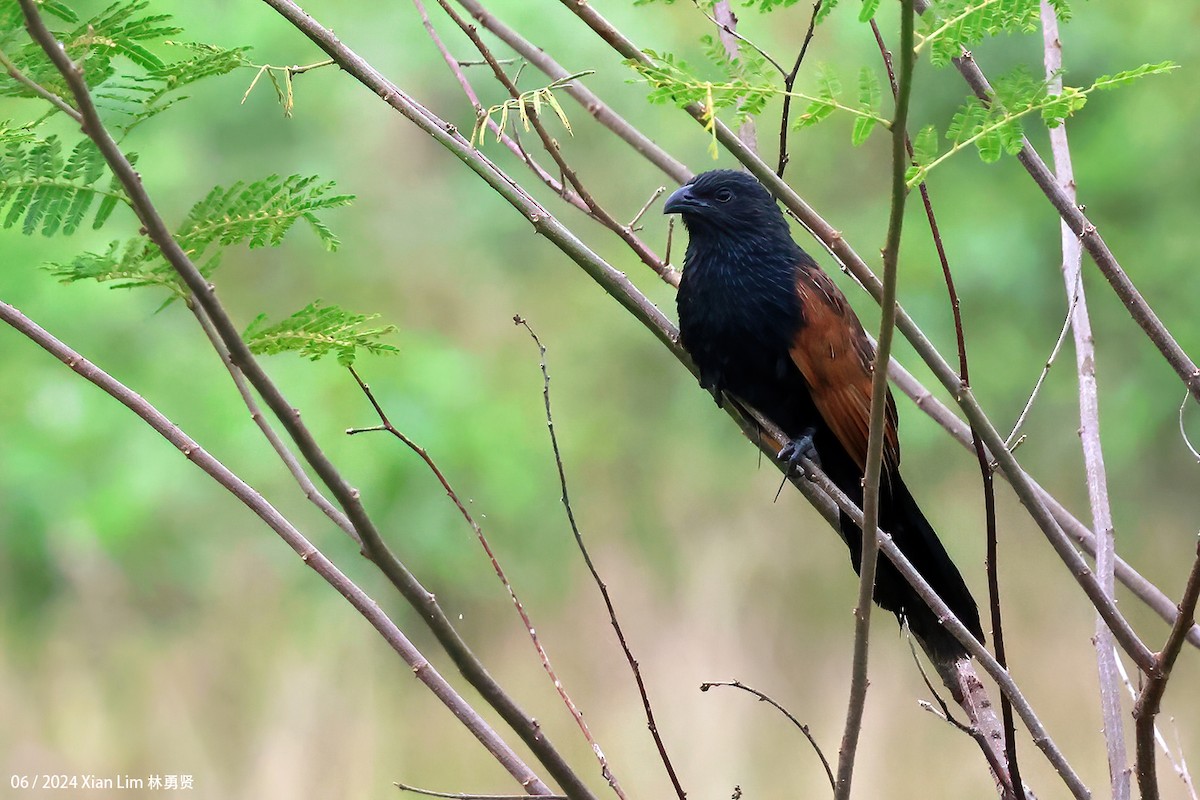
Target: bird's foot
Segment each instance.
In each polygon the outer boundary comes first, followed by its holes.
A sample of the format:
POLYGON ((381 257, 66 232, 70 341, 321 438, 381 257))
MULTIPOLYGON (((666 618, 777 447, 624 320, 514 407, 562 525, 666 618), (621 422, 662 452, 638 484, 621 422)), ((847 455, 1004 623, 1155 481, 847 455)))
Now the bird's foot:
POLYGON ((806 459, 818 465, 820 463, 818 454, 815 448, 813 436, 816 430, 812 428, 808 428, 798 437, 787 443, 777 454, 778 459, 786 465, 789 474, 795 471, 807 477, 801 460, 806 459))

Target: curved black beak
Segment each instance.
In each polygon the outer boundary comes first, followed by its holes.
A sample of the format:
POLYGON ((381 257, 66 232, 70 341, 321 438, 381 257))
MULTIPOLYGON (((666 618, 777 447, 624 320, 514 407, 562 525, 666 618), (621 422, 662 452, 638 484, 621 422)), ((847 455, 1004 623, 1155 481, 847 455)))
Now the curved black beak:
POLYGON ((706 205, 703 201, 693 196, 691 184, 686 184, 675 191, 668 197, 664 204, 663 209, 663 214, 680 213, 700 209, 706 205))

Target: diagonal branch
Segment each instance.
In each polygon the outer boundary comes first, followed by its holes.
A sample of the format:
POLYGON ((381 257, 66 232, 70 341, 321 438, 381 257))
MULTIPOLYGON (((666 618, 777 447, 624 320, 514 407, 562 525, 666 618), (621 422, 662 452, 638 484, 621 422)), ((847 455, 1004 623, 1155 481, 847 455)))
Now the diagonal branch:
POLYGON ((381 608, 305 538, 294 526, 255 490, 222 464, 148 402, 39 326, 11 305, 0 301, 0 319, 53 355, 81 376, 127 407, 180 451, 187 458, 246 506, 283 539, 303 561, 344 597, 384 638, 411 668, 413 672, 474 735, 530 795, 551 795, 550 790, 445 680, 414 646, 381 608))

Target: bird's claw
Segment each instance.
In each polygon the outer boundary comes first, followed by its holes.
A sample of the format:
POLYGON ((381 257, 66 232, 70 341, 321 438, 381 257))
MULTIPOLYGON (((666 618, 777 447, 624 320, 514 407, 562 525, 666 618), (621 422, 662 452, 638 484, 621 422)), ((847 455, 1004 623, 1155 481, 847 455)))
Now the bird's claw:
POLYGON ((808 428, 800 436, 788 442, 777 454, 778 459, 786 465, 789 475, 794 471, 806 476, 808 476, 802 462, 806 459, 819 465, 819 457, 815 448, 813 436, 816 430, 808 428))

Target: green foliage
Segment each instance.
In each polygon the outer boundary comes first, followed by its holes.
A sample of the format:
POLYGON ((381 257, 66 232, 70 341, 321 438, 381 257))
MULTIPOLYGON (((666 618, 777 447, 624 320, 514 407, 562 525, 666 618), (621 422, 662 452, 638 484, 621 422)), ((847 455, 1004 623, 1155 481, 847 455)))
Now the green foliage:
MULTIPOLYGON (((930 62, 936 66, 942 66, 985 38, 1002 33, 1029 32, 1037 29, 1040 21, 1040 0, 935 0, 929 10, 921 16, 916 52, 920 53, 924 48, 929 47, 930 62)), ((1052 4, 1061 19, 1068 19, 1070 11, 1065 0, 1054 0, 1052 4)))
POLYGON ((245 242, 252 248, 278 245, 294 224, 300 221, 306 221, 328 251, 335 251, 340 243, 316 213, 347 205, 354 199, 352 195, 330 194, 336 185, 332 182, 321 182, 317 176, 292 175, 286 178, 274 175, 249 184, 238 182, 228 188, 214 187, 203 200, 192 207, 175 236, 182 247, 194 257, 200 257, 214 243, 224 247, 245 242))
MULTIPOLYGON (((166 38, 180 32, 164 14, 146 14, 146 0, 118 1, 93 18, 82 21, 70 7, 53 0, 43 0, 41 10, 74 27, 53 32, 82 71, 110 131, 121 137, 186 98, 177 92, 203 78, 222 75, 250 64, 245 47, 225 48, 207 44, 173 42, 166 38), (163 60, 151 47, 174 48, 176 60, 163 60), (131 63, 135 71, 118 72, 118 56, 131 63)), ((91 139, 83 136, 70 150, 57 135, 39 137, 37 129, 50 115, 24 125, 0 124, 0 222, 6 229, 20 224, 24 233, 71 234, 92 214, 92 227, 102 227, 120 202, 129 202, 116 177, 107 175, 106 163, 91 139)), ((223 249, 240 243, 254 247, 277 246, 298 221, 307 223, 327 250, 335 250, 340 243, 321 218, 320 213, 350 203, 352 196, 334 193, 334 184, 311 176, 271 177, 215 188, 191 208, 173 236, 207 279, 218 268, 223 249)), ((363 328, 367 318, 315 303, 273 326, 260 316, 246 333, 261 353, 296 349, 313 359, 334 351, 343 363, 352 363, 357 348, 379 353, 395 350, 376 341, 392 328, 363 328)), ((151 239, 142 235, 123 241, 113 241, 101 252, 85 252, 69 260, 47 264, 45 268, 64 283, 88 279, 112 284, 114 288, 159 287, 171 293, 165 304, 189 294, 178 275, 151 239)), ((15 0, 0 0, 0 44, 16 69, 41 86, 67 99, 71 96, 56 69, 23 31, 24 18, 15 0)), ((0 94, 37 97, 38 93, 6 75, 0 85, 0 94)), ((550 103, 562 115, 551 95, 550 103)))
MULTIPOLYGON (((632 59, 625 62, 636 71, 651 88, 647 99, 653 103, 669 103, 684 107, 695 103, 702 107, 707 129, 715 136, 710 151, 716 157, 715 120, 720 109, 735 108, 741 116, 750 116, 761 111, 768 98, 790 94, 783 88, 774 84, 762 60, 755 58, 720 62, 728 69, 741 69, 740 73, 729 74, 726 81, 716 82, 699 77, 686 62, 669 53, 660 53, 644 51, 653 63, 648 65, 632 59)), ((816 95, 793 91, 790 96, 810 102, 805 111, 796 118, 796 127, 807 127, 825 119, 836 110, 871 119, 871 124, 859 133, 864 139, 877 123, 890 128, 890 122, 878 114, 869 88, 860 107, 853 107, 838 101, 842 91, 841 83, 835 71, 823 64, 818 72, 818 91, 816 95)))
POLYGON ((249 64, 246 54, 250 48, 243 47, 228 49, 209 44, 167 41, 166 45, 180 48, 188 54, 185 58, 149 68, 144 75, 123 75, 98 88, 93 94, 98 106, 120 116, 115 124, 122 137, 146 120, 158 115, 177 102, 186 99, 186 95, 171 95, 182 88, 205 78, 223 75, 249 64))
POLYGON ((875 71, 865 66, 860 69, 859 82, 859 109, 872 116, 861 116, 856 118, 852 133, 852 144, 857 147, 866 141, 876 124, 881 103, 882 95, 879 81, 875 71))
POLYGON ((1048 81, 1035 78, 1021 67, 995 82, 992 102, 985 103, 972 95, 956 112, 947 127, 945 135, 949 148, 939 154, 937 129, 926 125, 914 143, 914 164, 907 172, 908 185, 913 186, 923 181, 931 170, 958 152, 974 144, 983 162, 989 163, 999 160, 1004 153, 1015 155, 1022 149, 1024 133, 1021 119, 1036 112, 1048 127, 1055 127, 1084 106, 1092 92, 1129 84, 1142 77, 1167 73, 1177 68, 1172 62, 1164 62, 1157 64, 1147 64, 1112 75, 1102 76, 1086 88, 1063 87, 1060 94, 1050 94, 1048 81))
POLYGON ((45 237, 61 233, 70 235, 83 223, 96 199, 103 198, 92 223, 99 228, 118 202, 128 202, 119 188, 100 186, 106 171, 103 158, 90 139, 82 139, 64 156, 62 141, 57 136, 39 137, 28 128, 10 128, 0 124, 0 217, 3 227, 10 228, 20 222, 25 235, 40 231, 45 237))
POLYGON ((595 71, 587 70, 568 75, 554 81, 544 87, 522 93, 516 98, 510 98, 502 103, 481 111, 475 122, 471 137, 471 145, 475 146, 484 142, 488 124, 495 115, 499 114, 500 118, 497 124, 496 137, 497 142, 507 128, 510 112, 516 110, 526 132, 530 130, 529 110, 533 111, 535 115, 541 115, 543 102, 551 108, 569 134, 573 134, 568 117, 552 92, 595 71))
MULTIPOLYGON (((237 183, 228 188, 216 187, 192 207, 174 235, 176 240, 195 262, 209 256, 199 269, 208 278, 219 264, 220 249, 211 254, 210 250, 245 243, 250 247, 276 246, 298 221, 306 222, 328 250, 335 250, 339 243, 317 213, 351 203, 352 195, 330 194, 335 184, 310 176, 293 175, 286 178, 272 176, 249 184, 237 183)), ((48 265, 48 269, 64 283, 87 279, 115 283, 114 288, 157 286, 170 289, 175 297, 186 297, 187 292, 174 270, 166 261, 158 248, 143 237, 136 237, 124 243, 112 241, 103 253, 84 253, 69 262, 48 265)))
MULTIPOLYGON (((162 59, 149 48, 182 31, 170 23, 170 16, 165 14, 146 14, 147 0, 119 0, 95 16, 82 21, 68 5, 58 2, 40 4, 42 10, 74 26, 68 29, 51 29, 72 60, 83 66, 83 74, 90 87, 97 87, 115 75, 114 59, 121 56, 149 72, 164 67, 162 59)), ((30 79, 62 97, 70 96, 65 82, 39 46, 27 38, 24 31, 24 21, 16 0, 0 0, 0 46, 30 79), (24 42, 14 50, 10 44, 24 42)), ((33 92, 5 74, 0 80, 0 94, 34 97, 33 92)))
POLYGON ((360 348, 372 354, 383 355, 399 353, 399 349, 378 340, 396 331, 395 325, 364 327, 365 323, 377 319, 379 315, 364 315, 348 312, 336 306, 323 306, 316 300, 278 323, 268 324, 266 315, 259 315, 248 327, 242 335, 253 353, 267 355, 293 351, 313 361, 334 353, 342 366, 352 366, 360 348))

